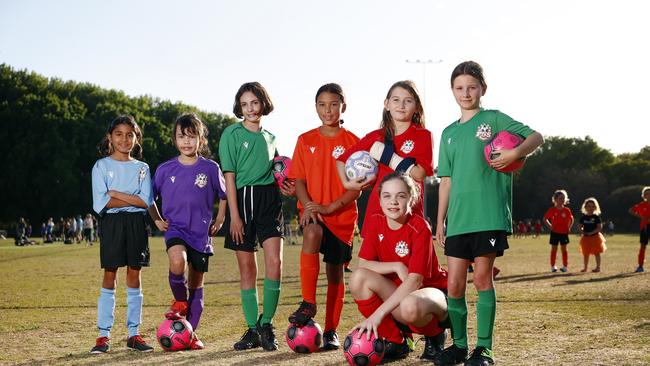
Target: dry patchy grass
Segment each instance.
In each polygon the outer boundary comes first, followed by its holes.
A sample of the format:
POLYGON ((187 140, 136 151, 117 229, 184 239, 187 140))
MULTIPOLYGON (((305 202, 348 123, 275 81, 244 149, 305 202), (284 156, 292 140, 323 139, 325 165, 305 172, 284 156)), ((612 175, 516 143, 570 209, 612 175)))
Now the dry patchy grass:
MULTIPOLYGON (((340 351, 301 355, 291 352, 283 341, 287 318, 300 301, 299 266, 299 246, 285 246, 282 296, 275 321, 281 346, 279 351, 270 353, 259 350, 235 352, 231 347, 244 330, 240 303, 237 265, 233 254, 219 246, 210 264, 211 271, 206 275, 205 309, 199 333, 208 347, 202 351, 166 353, 157 348, 153 354, 138 354, 126 351, 125 298, 124 274, 119 271, 119 283, 116 295, 116 322, 113 332, 113 351, 105 356, 88 354, 96 336, 96 303, 101 281, 98 247, 56 244, 16 248, 11 240, 0 241, 0 349, 0 364, 55 364, 78 365, 114 364, 140 364, 289 365, 300 363, 307 365, 345 365, 340 351)), ((650 365, 650 278, 648 274, 633 274, 638 248, 637 237, 629 235, 617 235, 608 239, 608 250, 603 257, 603 273, 579 273, 583 261, 577 250, 576 237, 570 245, 571 272, 566 273, 549 273, 547 237, 511 239, 511 249, 496 262, 502 271, 497 282, 498 306, 494 345, 498 365, 650 365)), ((156 327, 171 298, 167 283, 167 261, 162 240, 154 237, 151 242, 152 266, 143 271, 144 307, 142 334, 153 342, 156 327)), ((348 293, 339 331, 341 337, 361 318, 348 293)), ((470 283, 468 287, 470 345, 475 339, 475 293, 470 283)), ((421 342, 409 358, 392 364, 397 365, 417 364, 423 346, 421 342)), ((325 280, 321 272, 318 303, 324 304, 325 280)), ((324 324, 324 305, 316 319, 324 324)), ((446 262, 437 247, 441 262, 446 262)))

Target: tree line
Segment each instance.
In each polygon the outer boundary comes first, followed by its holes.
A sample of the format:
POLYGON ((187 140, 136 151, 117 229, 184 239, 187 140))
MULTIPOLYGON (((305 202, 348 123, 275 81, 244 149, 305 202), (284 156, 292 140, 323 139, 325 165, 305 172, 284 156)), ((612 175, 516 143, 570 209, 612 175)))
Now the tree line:
MULTIPOLYGON (((177 116, 186 112, 196 112, 209 128, 209 143, 213 158, 218 161, 218 143, 223 129, 237 120, 224 114, 207 112, 186 104, 164 100, 149 95, 130 97, 120 90, 107 89, 91 84, 50 78, 25 70, 17 70, 6 64, 0 64, 0 129, 2 177, 0 181, 0 227, 8 229, 19 216, 29 218, 35 230, 49 217, 63 217, 90 212, 92 207, 91 186, 91 169, 98 156, 96 146, 111 120, 117 115, 128 113, 135 117, 144 132, 144 159, 150 166, 153 173, 159 164, 177 154, 171 140, 171 129, 177 116)), ((641 186, 650 185, 650 146, 643 147, 639 152, 616 155, 601 147, 590 137, 581 138, 547 137, 545 144, 529 157, 524 169, 514 175, 513 214, 516 219, 539 219, 551 204, 551 195, 555 189, 567 189, 574 215, 579 215, 579 207, 585 198, 595 196, 601 204, 604 218, 613 220, 618 230, 637 231, 638 225, 635 219, 627 214, 627 209, 640 200, 641 186)), ((435 223, 437 186, 427 185, 427 213, 435 223)), ((286 200, 285 217, 295 216, 295 198, 286 200)))

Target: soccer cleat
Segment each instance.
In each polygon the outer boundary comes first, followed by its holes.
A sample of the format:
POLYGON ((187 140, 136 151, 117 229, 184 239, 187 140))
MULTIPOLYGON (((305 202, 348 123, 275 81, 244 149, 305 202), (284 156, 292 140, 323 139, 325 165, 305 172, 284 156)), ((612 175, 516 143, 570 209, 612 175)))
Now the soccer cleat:
POLYGON ((396 343, 388 341, 385 341, 385 348, 383 360, 395 360, 404 358, 408 356, 411 351, 406 340, 401 343, 396 343))
POLYGON ((642 266, 638 266, 635 271, 635 273, 639 273, 644 272, 644 267, 642 266))
POLYGON ((267 351, 276 351, 278 348, 278 343, 274 332, 274 328, 271 323, 261 324, 262 315, 261 314, 256 325, 257 330, 260 336, 261 344, 263 349, 267 351))
POLYGON ((560 271, 563 272, 563 273, 568 271, 568 268, 565 266, 564 266, 560 268, 560 271))
POLYGON ((106 353, 110 351, 110 338, 108 337, 100 337, 96 339, 96 345, 91 349, 90 353, 93 354, 97 354, 106 353))
POLYGON ((179 319, 187 315, 188 305, 188 301, 181 301, 173 300, 170 307, 164 315, 166 319, 175 320, 179 319))
POLYGON ((441 352, 437 353, 433 360, 434 364, 437 366, 449 366, 456 365, 463 362, 467 359, 468 350, 464 348, 460 348, 453 344, 449 347, 448 347, 441 352))
POLYGON ((288 318, 289 322, 297 325, 302 326, 306 325, 308 321, 312 319, 317 313, 317 305, 303 300, 300 304, 299 308, 292 314, 288 318))
POLYGON ((198 338, 194 332, 189 348, 192 350, 201 350, 205 348, 205 346, 203 342, 199 339, 198 338))
POLYGON ((245 350, 259 347, 261 346, 260 335, 257 330, 258 329, 252 328, 247 328, 247 329, 239 341, 234 344, 234 350, 245 350))
POLYGON ((464 366, 485 366, 494 365, 493 355, 492 351, 482 346, 479 346, 474 349, 470 357, 465 361, 464 366))
POLYGON ((339 340, 338 335, 334 329, 327 331, 323 334, 323 345, 322 349, 327 350, 336 350, 340 348, 340 344, 339 340))
POLYGON ((437 335, 429 337, 427 336, 424 337, 425 341, 425 345, 424 350, 420 358, 420 359, 424 360, 433 361, 436 355, 444 350, 444 345, 446 337, 446 331, 442 330, 444 331, 437 335))
POLYGON ((153 347, 146 343, 140 335, 134 335, 136 336, 129 337, 127 340, 127 347, 132 350, 142 352, 149 352, 153 351, 153 347))
POLYGON ((554 273, 558 271, 558 270, 557 266, 552 266, 551 271, 552 272, 554 273))

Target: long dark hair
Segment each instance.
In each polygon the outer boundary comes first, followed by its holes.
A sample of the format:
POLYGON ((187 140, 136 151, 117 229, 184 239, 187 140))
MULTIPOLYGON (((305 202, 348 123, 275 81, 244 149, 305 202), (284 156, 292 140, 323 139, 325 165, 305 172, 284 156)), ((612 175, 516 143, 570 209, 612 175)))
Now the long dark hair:
POLYGON ((259 100, 263 107, 262 110, 262 115, 267 115, 273 111, 274 107, 272 102, 267 92, 263 86, 258 82, 247 82, 242 85, 239 89, 236 94, 235 99, 233 106, 233 112, 237 118, 242 118, 243 116, 240 100, 241 96, 246 92, 252 92, 259 100))
POLYGON ((118 125, 125 124, 133 129, 136 137, 135 144, 130 154, 137 159, 141 159, 143 150, 142 145, 143 133, 132 115, 120 115, 111 121, 106 133, 97 146, 99 151, 100 156, 104 157, 109 156, 113 153, 113 148, 108 137, 118 125))
POLYGON ((197 153, 202 156, 207 157, 211 154, 207 141, 208 129, 202 120, 194 113, 185 113, 178 117, 175 122, 172 134, 172 141, 177 148, 176 141, 176 131, 179 126, 183 134, 196 136, 199 140, 199 144, 197 153))
MULTIPOLYGON (((398 87, 402 88, 408 91, 416 101, 417 109, 412 118, 412 122, 424 128, 425 126, 425 118, 423 106, 414 82, 410 80, 402 80, 404 81, 399 81, 393 84, 386 95, 386 100, 389 100, 394 89, 398 87)), ((389 111, 384 108, 382 116, 382 120, 380 126, 384 131, 385 136, 392 137, 395 135, 395 124, 389 111)))

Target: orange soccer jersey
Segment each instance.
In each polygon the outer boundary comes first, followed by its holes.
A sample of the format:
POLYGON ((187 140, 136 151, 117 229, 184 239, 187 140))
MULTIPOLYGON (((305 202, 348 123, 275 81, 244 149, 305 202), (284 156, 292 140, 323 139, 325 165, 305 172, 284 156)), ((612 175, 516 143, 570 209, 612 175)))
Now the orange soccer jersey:
MULTIPOLYGON (((336 165, 336 159, 360 139, 343 127, 335 136, 331 137, 322 135, 319 128, 315 128, 299 136, 294 151, 291 167, 288 178, 305 180, 309 197, 314 201, 323 205, 328 205, 342 195, 346 190, 343 186, 338 175, 336 165)), ((331 232, 342 241, 351 245, 358 214, 355 200, 333 214, 323 217, 324 223, 331 232)), ((298 201, 298 207, 302 215, 303 211, 302 204, 298 201)))
POLYGON ((644 228, 647 226, 650 219, 650 204, 646 201, 642 201, 632 207, 632 211, 642 217, 640 221, 640 230, 646 229, 644 228))
POLYGON ((573 218, 573 216, 570 209, 566 207, 559 209, 555 207, 551 207, 544 216, 544 219, 550 221, 552 227, 552 231, 559 234, 568 234, 570 229, 569 225, 573 218))

